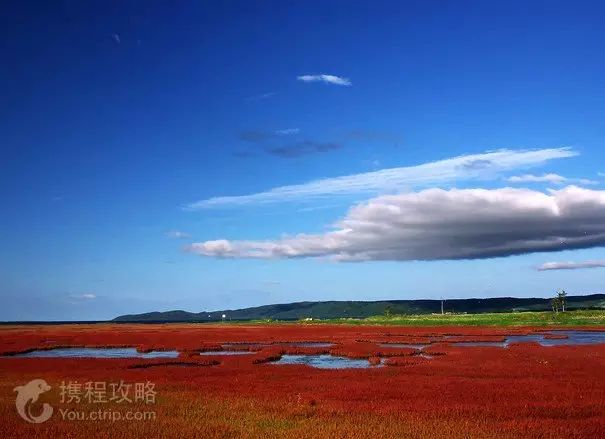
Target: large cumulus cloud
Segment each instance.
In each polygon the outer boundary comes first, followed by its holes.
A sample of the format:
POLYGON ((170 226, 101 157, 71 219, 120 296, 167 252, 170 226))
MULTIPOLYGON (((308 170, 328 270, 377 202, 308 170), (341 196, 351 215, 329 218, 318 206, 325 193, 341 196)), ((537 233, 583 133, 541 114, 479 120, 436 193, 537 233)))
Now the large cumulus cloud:
POLYGON ((342 261, 383 260, 405 261, 411 260, 470 259, 484 258, 600 246, 605 245, 605 191, 590 190, 574 186, 569 186, 560 190, 545 192, 516 188, 486 189, 430 189, 418 192, 378 197, 353 207, 344 218, 336 224, 333 230, 323 234, 303 234, 264 241, 231 241, 223 239, 191 244, 190 250, 200 255, 225 258, 279 258, 328 257, 342 261))

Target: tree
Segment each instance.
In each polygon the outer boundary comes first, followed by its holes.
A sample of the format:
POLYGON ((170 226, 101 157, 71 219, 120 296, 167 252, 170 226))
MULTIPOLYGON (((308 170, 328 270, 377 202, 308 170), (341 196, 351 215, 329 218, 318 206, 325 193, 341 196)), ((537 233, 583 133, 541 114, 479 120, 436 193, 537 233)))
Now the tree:
POLYGON ((384 315, 386 318, 390 318, 392 315, 392 307, 393 306, 389 305, 384 309, 384 315))
POLYGON ((552 310, 554 313, 558 313, 561 303, 559 298, 558 296, 553 298, 552 298, 550 302, 552 310))
POLYGON ((566 290, 561 290, 557 292, 557 298, 562 311, 563 312, 565 312, 566 301, 567 293, 564 291, 566 290))

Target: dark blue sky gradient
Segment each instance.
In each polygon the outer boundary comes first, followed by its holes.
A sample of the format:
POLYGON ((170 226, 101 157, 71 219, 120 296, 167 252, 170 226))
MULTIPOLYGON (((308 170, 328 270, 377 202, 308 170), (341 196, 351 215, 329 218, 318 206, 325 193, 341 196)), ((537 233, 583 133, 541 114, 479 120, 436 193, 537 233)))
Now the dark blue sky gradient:
MULTIPOLYGON (((344 215, 349 204, 330 200, 315 209, 300 210, 298 205, 187 212, 180 208, 187 203, 216 196, 255 193, 288 184, 397 166, 410 166, 463 154, 502 148, 574 147, 581 156, 554 162, 543 172, 556 172, 571 178, 594 178, 605 169, 605 56, 605 5, 598 1, 302 2, 25 1, 6 3, 0 16, 1 89, 0 122, 0 194, 3 206, 0 221, 0 319, 69 319, 106 318, 125 313, 174 308, 201 310, 315 299, 358 299, 491 296, 497 295, 540 296, 563 284, 575 293, 592 293, 603 287, 597 271, 540 274, 530 267, 549 259, 599 259, 602 250, 575 251, 573 255, 534 255, 481 261, 345 264, 330 264, 313 260, 251 261, 204 259, 181 251, 187 242, 214 239, 261 239, 322 230, 344 215), (272 147, 290 147, 297 142, 336 144, 330 151, 287 158, 267 151, 272 147), (270 133, 291 127, 301 130, 291 139, 274 138, 264 143, 242 140, 244 131, 270 133), (323 73, 350 78, 352 87, 296 81, 298 75, 323 73), (193 236, 189 241, 166 238, 169 230, 181 230, 193 236), (448 280, 435 279, 434 271, 447 274, 448 280), (514 279, 505 274, 518 269, 514 279)), ((484 182, 483 187, 500 187, 503 182, 484 182)), ((458 187, 477 184, 460 181, 458 187)))

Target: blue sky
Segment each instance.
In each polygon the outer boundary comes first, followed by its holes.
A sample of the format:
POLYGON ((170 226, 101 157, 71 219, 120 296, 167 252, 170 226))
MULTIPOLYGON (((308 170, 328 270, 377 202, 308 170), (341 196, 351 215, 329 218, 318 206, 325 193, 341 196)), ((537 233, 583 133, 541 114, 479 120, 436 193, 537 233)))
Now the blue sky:
POLYGON ((0 19, 2 70, 0 193, 4 202, 0 219, 0 319, 104 319, 127 313, 172 309, 211 310, 290 301, 508 296, 547 296, 560 287, 573 294, 604 292, 602 209, 605 165, 604 6, 598 1, 422 2, 178 2, 19 2, 6 6, 0 19), (372 237, 353 226, 344 241, 337 231, 357 220, 371 217, 372 237), (476 225, 467 203, 494 205, 494 210, 476 225), (418 238, 399 219, 417 217, 427 229, 418 238), (541 215, 565 204, 587 217, 541 215), (294 194, 240 198, 294 185, 294 194), (561 237, 562 244, 539 248, 526 243, 561 237), (543 263, 570 264, 576 269, 537 270, 543 263), (400 212, 396 224, 370 210, 400 212), (345 189, 335 192, 333 178, 349 176, 345 189), (552 222, 552 233, 546 234, 534 226, 539 221, 552 222), (524 245, 501 240, 513 229, 524 245), (480 252, 476 245, 494 239, 494 248, 480 252), (451 222, 432 223, 456 210, 451 222), (384 184, 384 171, 397 177, 384 184), (568 186, 581 187, 585 192, 565 191, 568 186), (596 260, 595 267, 573 266, 596 260), (484 154, 506 149, 496 158, 484 154), (314 191, 304 184, 319 180, 314 191), (581 229, 588 240, 576 237, 581 229))

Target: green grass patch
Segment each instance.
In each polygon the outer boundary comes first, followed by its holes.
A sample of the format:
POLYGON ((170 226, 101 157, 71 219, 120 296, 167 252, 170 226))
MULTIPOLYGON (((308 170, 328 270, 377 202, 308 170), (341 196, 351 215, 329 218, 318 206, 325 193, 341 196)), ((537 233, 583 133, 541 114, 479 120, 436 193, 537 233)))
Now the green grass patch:
POLYGON ((372 324, 385 325, 420 326, 437 326, 441 325, 454 326, 567 326, 594 325, 605 325, 605 310, 593 310, 587 311, 576 310, 556 313, 550 312, 517 312, 495 313, 460 314, 449 313, 441 314, 396 315, 390 316, 375 316, 363 319, 345 319, 314 320, 313 323, 372 324))

